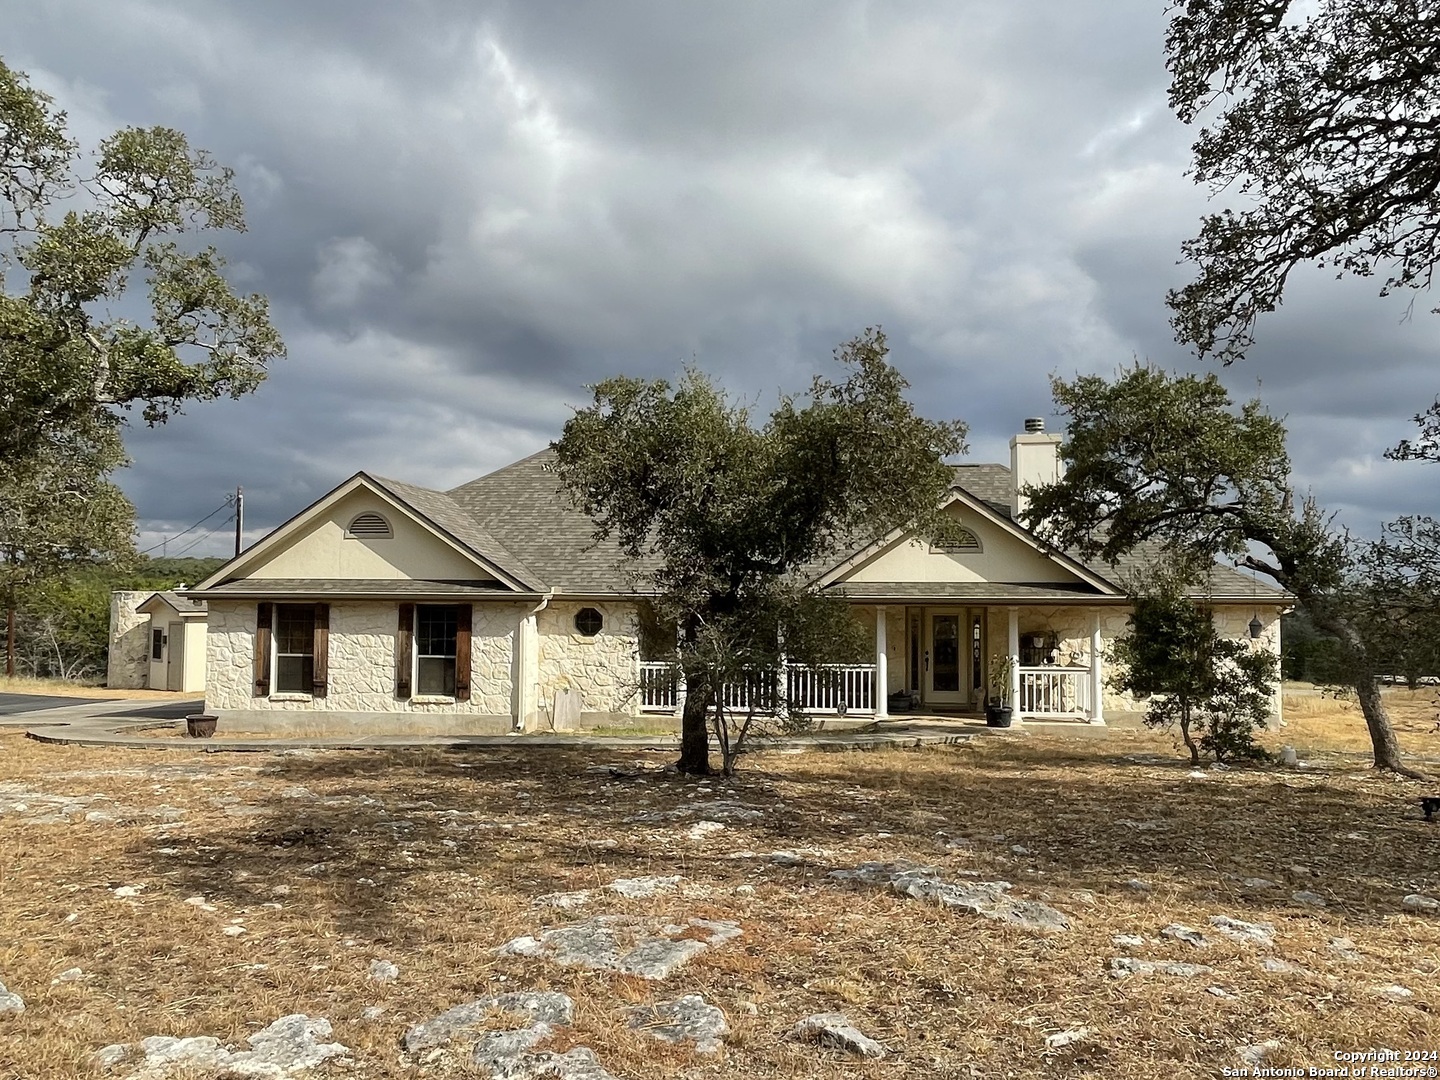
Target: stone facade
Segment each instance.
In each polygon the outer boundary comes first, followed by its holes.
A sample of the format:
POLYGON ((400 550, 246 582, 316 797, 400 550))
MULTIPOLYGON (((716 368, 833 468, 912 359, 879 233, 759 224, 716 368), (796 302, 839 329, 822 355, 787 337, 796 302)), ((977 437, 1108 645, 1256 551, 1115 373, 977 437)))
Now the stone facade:
POLYGON ((551 602, 537 616, 539 643, 538 661, 540 712, 550 716, 557 691, 567 687, 579 693, 582 721, 590 713, 592 721, 610 716, 638 716, 640 711, 639 685, 639 618, 636 606, 627 602, 551 602), (604 624, 594 637, 581 634, 576 628, 576 615, 585 607, 600 612, 604 624))
POLYGON ((135 689, 146 687, 149 669, 149 615, 138 612, 138 608, 154 591, 117 591, 111 594, 106 686, 110 688, 135 689))
POLYGON ((256 602, 210 601, 207 641, 207 711, 366 713, 413 714, 442 713, 448 716, 511 716, 513 712, 513 640, 526 609, 520 605, 474 605, 472 620, 472 688, 470 701, 418 697, 403 701, 395 697, 395 646, 398 624, 397 604, 382 602, 332 603, 330 610, 329 684, 327 697, 316 699, 307 694, 253 695, 253 652, 257 620, 256 602))

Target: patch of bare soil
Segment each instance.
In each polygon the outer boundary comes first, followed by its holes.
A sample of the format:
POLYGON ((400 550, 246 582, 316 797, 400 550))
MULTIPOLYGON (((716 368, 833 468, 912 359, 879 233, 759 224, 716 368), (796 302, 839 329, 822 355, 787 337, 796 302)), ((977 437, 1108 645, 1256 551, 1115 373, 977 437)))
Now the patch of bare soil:
MULTIPOLYGON (((1440 825, 1423 822, 1414 800, 1428 788, 1379 776, 1348 756, 1320 769, 1189 770, 1160 736, 1120 731, 1101 739, 995 738, 947 749, 753 757, 734 781, 697 781, 658 771, 668 756, 619 753, 286 752, 243 758, 52 746, 0 733, 0 983, 25 1000, 24 1012, 0 1015, 0 1077, 51 1080, 91 1074, 96 1049, 153 1035, 209 1035, 235 1047, 282 1015, 325 1017, 348 1054, 299 1075, 444 1078, 485 1076, 463 1040, 411 1052, 400 1043, 410 1029, 461 1004, 553 990, 574 999, 573 1019, 548 1029, 526 1053, 565 1055, 586 1046, 612 1076, 947 1077, 1103 1077, 1114 1080, 1218 1074, 1261 1046, 1265 1067, 1334 1065, 1334 1052, 1382 1047, 1440 1049, 1440 915, 1404 904, 1406 895, 1440 895, 1440 825), (693 994, 723 1011, 729 1029, 715 1055, 659 1039, 628 1011, 693 994), (1071 928, 1042 933, 946 904, 944 883, 1010 882, 1007 898, 1056 908, 1071 928), (839 1013, 887 1053, 874 1060, 782 1036, 815 1013, 839 1013), (632 935, 654 927, 681 962, 661 978, 641 977, 632 935), (1269 925, 1273 944, 1231 936, 1211 918, 1269 925), (592 967, 572 957, 604 954, 609 933, 621 959, 592 967), (868 863, 900 864, 900 870, 832 877, 868 863), (1164 964, 1202 965, 1208 972, 1167 975, 1164 964)), ((516 1017, 480 1004, 469 1015, 479 1029, 517 1030, 516 1017)), ((1299 721, 1276 738, 1298 739, 1299 721)))

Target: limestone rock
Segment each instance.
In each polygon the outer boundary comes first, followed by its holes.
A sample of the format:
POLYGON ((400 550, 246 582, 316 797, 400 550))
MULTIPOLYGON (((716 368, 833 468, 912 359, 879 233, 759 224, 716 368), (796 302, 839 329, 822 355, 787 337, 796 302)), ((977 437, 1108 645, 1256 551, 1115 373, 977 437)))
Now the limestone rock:
POLYGON ((398 977, 399 971, 398 966, 389 961, 377 959, 371 962, 368 969, 369 978, 378 982, 389 982, 394 980, 398 977))
POLYGON ((51 985, 57 985, 65 983, 80 981, 84 979, 84 973, 82 969, 77 967, 73 967, 63 971, 51 980, 51 985))
POLYGON ((1203 965, 1181 963, 1149 961, 1131 957, 1120 957, 1110 959, 1110 975, 1114 978, 1123 978, 1133 974, 1161 974, 1187 978, 1205 974, 1213 974, 1213 968, 1203 965))
POLYGON ((1423 894, 1409 894, 1402 899, 1402 906, 1409 910, 1431 913, 1440 911, 1440 900, 1423 894))
POLYGON ((1181 941, 1196 948, 1207 948, 1210 943, 1199 930, 1180 924, 1172 924, 1163 927, 1160 931, 1161 936, 1169 939, 1181 941))
POLYGON ((1327 950, 1341 959, 1348 961, 1357 961, 1361 959, 1353 940, 1347 937, 1331 938, 1327 946, 1327 950))
POLYGON ((1146 943, 1145 938, 1137 935, 1123 934, 1112 935, 1112 943, 1119 947, 1126 948, 1142 948, 1146 943))
POLYGON ((1395 1000, 1404 1000, 1414 997, 1414 992, 1403 986, 1396 984, 1390 984, 1374 988, 1373 992, 1380 996, 1395 1000))
POLYGON ((1307 969, 1300 965, 1291 961, 1271 957, 1264 960, 1261 965, 1266 972, 1278 974, 1311 974, 1307 969))
MULTIPOLYGON (((248 1038, 251 1050, 234 1050, 221 1045, 217 1039, 207 1036, 180 1038, 153 1036, 142 1039, 137 1048, 144 1056, 134 1080, 159 1080, 177 1073, 208 1071, 263 1080, 282 1080, 299 1071, 314 1068, 328 1060, 348 1053, 348 1048, 338 1043, 324 1043, 319 1040, 330 1037, 333 1029, 327 1020, 298 1013, 281 1018, 248 1038)), ((128 1057, 130 1046, 110 1046, 101 1051, 119 1062, 122 1049, 128 1057)))
POLYGON ((1012 885, 1005 881, 952 883, 944 880, 931 867, 918 867, 903 863, 865 863, 851 870, 837 870, 830 873, 832 879, 887 886, 894 893, 964 911, 1029 930, 1048 932, 1069 930, 1069 919, 1056 909, 1037 901, 1018 901, 1006 895, 1012 885))
POLYGON ((545 957, 565 966, 580 966, 601 970, 612 970, 652 980, 665 979, 676 969, 707 950, 739 936, 743 930, 735 923, 691 918, 682 924, 666 924, 659 920, 616 916, 599 916, 583 923, 543 930, 536 936, 525 936, 511 940, 495 950, 502 955, 545 957))
POLYGON ((1144 893, 1148 893, 1152 891, 1152 886, 1149 882, 1136 878, 1131 878, 1124 881, 1124 886, 1133 891, 1144 893))
POLYGON ((821 1013, 806 1017, 788 1031, 785 1038, 794 1040, 813 1042, 864 1057, 879 1059, 885 1056, 886 1050, 877 1042, 864 1035, 851 1025, 847 1017, 840 1013, 821 1013))
POLYGON ((683 879, 680 875, 672 876, 654 876, 620 879, 612 882, 606 887, 611 891, 627 898, 636 899, 650 898, 661 893, 675 890, 683 879))
POLYGON ((112 1044, 104 1047, 94 1053, 91 1057, 91 1063, 98 1070, 105 1071, 128 1060, 131 1056, 131 1048, 125 1044, 112 1044))
POLYGON ((1248 890, 1264 890, 1274 887, 1275 883, 1271 880, 1259 877, 1248 877, 1243 879, 1241 883, 1244 888, 1248 890))
POLYGON ((25 1005, 20 996, 7 990, 3 982, 0 982, 0 1016, 10 1013, 18 1014, 24 1011, 25 1005))
POLYGON ((1242 1064, 1254 1068, 1262 1065, 1269 1055, 1281 1049, 1281 1042, 1271 1039, 1258 1044, 1249 1045, 1237 1048, 1237 1054, 1242 1064))
POLYGON ((1210 917, 1209 922, 1216 931, 1238 942, 1269 947, 1273 946, 1275 929, 1272 923, 1252 923, 1220 915, 1210 917))
POLYGON ((674 1001, 631 1009, 630 1027, 644 1029, 653 1036, 667 1042, 694 1041, 697 1052, 714 1053, 720 1049, 722 1037, 729 1031, 723 1013, 719 1008, 707 1003, 700 994, 688 994, 674 1001))
POLYGON ((1089 1037, 1091 1031, 1083 1026, 1078 1028, 1049 1035, 1045 1037, 1045 1044, 1048 1049, 1059 1049, 1077 1042, 1083 1041, 1089 1037))
POLYGON ((1308 906, 1319 907, 1323 907, 1327 906, 1327 900, 1322 896, 1309 890, 1302 890, 1292 893, 1292 899, 1298 903, 1308 906))
POLYGON ((548 992, 517 992, 485 997, 452 1008, 428 1021, 412 1026, 402 1039, 403 1048, 411 1052, 446 1045, 459 1033, 477 1023, 494 1009, 522 1015, 534 1025, 567 1026, 573 1021, 573 1001, 566 994, 548 992))
POLYGON ((487 1032, 478 1039, 472 1051, 472 1061, 486 1070, 492 1077, 509 1077, 521 1072, 523 1058, 527 1057, 530 1050, 554 1032, 548 1023, 540 1022, 526 1028, 505 1031, 487 1032))

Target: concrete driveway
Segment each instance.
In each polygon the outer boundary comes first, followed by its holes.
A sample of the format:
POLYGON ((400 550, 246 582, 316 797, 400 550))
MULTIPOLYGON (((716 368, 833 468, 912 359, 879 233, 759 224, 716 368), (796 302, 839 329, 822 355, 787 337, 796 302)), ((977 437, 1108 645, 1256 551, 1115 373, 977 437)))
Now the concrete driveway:
POLYGON ((0 693, 0 716, 12 716, 42 710, 95 703, 103 699, 41 695, 6 693, 0 693))

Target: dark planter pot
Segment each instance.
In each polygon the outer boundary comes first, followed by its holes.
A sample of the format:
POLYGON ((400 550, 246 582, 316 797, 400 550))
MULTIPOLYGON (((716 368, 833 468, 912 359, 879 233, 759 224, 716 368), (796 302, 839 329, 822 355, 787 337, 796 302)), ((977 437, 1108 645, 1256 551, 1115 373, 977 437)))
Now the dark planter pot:
POLYGON ((1009 706, 987 705, 985 711, 986 722, 988 727, 1007 728, 1011 726, 1013 714, 1013 709, 1009 706))
POLYGON ((187 736, 193 738, 209 738, 214 736, 218 719, 215 715, 198 714, 186 717, 187 736))

